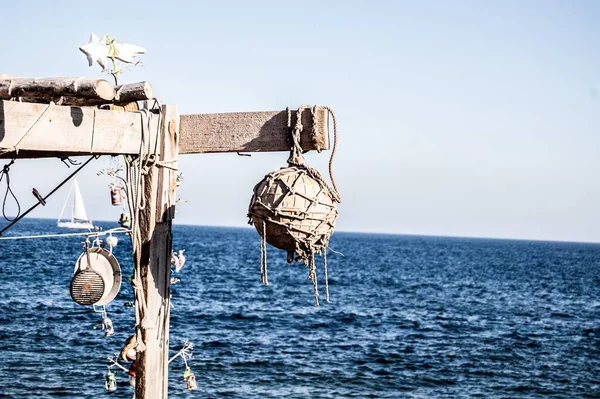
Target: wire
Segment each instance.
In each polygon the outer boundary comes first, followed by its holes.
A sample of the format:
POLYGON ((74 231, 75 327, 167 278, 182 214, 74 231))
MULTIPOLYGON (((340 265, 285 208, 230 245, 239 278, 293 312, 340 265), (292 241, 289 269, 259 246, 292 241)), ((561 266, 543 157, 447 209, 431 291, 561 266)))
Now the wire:
POLYGON ((3 233, 9 229, 15 224, 28 214, 53 194, 68 181, 74 176, 90 162, 94 159, 98 158, 99 155, 92 156, 84 163, 70 175, 57 186, 47 195, 42 199, 44 200, 38 202, 31 207, 25 212, 21 215, 12 220, 10 224, 4 227, 0 232, 0 238, 3 233))
POLYGON ((122 233, 127 233, 125 234, 132 232, 128 229, 122 228, 116 228, 108 230, 99 232, 72 233, 63 233, 40 235, 18 236, 0 237, 0 240, 7 240, 30 239, 48 238, 61 237, 78 236, 93 237, 97 237, 104 236, 109 234, 122 233))

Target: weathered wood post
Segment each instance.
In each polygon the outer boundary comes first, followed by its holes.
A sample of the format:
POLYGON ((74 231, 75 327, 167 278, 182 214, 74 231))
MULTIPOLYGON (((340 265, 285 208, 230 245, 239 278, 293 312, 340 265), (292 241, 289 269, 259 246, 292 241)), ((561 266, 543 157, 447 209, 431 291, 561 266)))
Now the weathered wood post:
MULTIPOLYGON (((168 105, 162 107, 162 122, 159 127, 158 138, 159 154, 154 165, 145 176, 145 190, 146 206, 140 213, 140 229, 142 241, 141 262, 141 273, 144 299, 136 297, 136 319, 140 312, 140 300, 146 300, 145 316, 148 323, 142 327, 142 335, 146 349, 137 355, 136 388, 136 399, 166 399, 168 395, 169 324, 170 312, 170 290, 172 239, 172 222, 175 212, 176 171, 178 152, 179 128, 179 116, 175 106, 168 105)), ((135 323, 142 323, 138 318, 135 323)))

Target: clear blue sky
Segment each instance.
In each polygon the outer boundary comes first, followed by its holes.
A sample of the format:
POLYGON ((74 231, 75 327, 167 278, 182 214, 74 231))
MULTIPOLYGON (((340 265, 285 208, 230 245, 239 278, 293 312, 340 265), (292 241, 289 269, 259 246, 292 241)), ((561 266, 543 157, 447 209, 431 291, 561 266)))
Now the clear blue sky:
MULTIPOLYGON (((146 47, 149 53, 141 58, 146 66, 123 74, 123 81, 150 80, 162 102, 177 104, 181 113, 200 113, 283 109, 304 104, 330 105, 340 121, 340 148, 334 171, 343 197, 338 226, 340 230, 414 234, 600 241, 600 1, 421 1, 407 2, 327 1, 152 2, 14 1, 2 5, 2 45, 0 73, 27 76, 102 76, 98 67, 89 68, 78 48, 94 32, 146 47)), ((190 201, 179 208, 178 223, 243 226, 253 185, 268 172, 283 165, 288 154, 257 154, 250 158, 227 155, 183 156, 181 166, 186 178, 179 194, 190 201)), ((68 171, 58 160, 17 162, 12 169, 13 184, 24 205, 32 203, 31 187, 47 193, 68 171)), ((109 206, 108 181, 94 174, 109 163, 100 159, 79 180, 91 218, 116 220, 119 209, 109 206)), ((37 210, 32 216, 57 217, 67 191, 63 189, 45 208, 37 210)), ((328 153, 308 157, 310 164, 325 171, 328 153)))

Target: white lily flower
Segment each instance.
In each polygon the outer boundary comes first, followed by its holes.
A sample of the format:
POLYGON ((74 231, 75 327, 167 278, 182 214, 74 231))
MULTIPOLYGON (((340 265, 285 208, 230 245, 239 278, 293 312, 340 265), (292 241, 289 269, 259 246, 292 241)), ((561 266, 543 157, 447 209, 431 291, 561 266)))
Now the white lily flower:
POLYGON ((100 41, 100 39, 92 32, 88 43, 78 48, 82 51, 86 56, 91 67, 96 61, 101 66, 103 71, 106 70, 107 59, 109 52, 109 46, 100 41))
POLYGON ((115 58, 123 62, 128 63, 134 63, 134 58, 139 54, 145 54, 147 50, 143 48, 143 47, 131 44, 117 42, 113 44, 116 51, 115 54, 115 58))

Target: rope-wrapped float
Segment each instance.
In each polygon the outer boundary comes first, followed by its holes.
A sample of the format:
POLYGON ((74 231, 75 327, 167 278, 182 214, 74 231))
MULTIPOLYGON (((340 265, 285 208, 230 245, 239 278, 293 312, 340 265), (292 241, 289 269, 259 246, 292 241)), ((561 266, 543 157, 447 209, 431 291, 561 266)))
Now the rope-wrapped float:
MULTIPOLYGON (((271 172, 255 186, 248 213, 249 223, 254 225, 262 239, 261 252, 261 281, 268 286, 266 259, 266 242, 287 252, 287 262, 304 261, 309 267, 309 277, 313 283, 316 305, 319 307, 317 278, 314 256, 319 253, 325 255, 325 270, 327 301, 329 301, 327 278, 326 252, 330 237, 333 233, 338 214, 336 204, 341 201, 330 167, 330 171, 333 187, 329 186, 318 171, 306 165, 303 158, 300 143, 302 113, 304 108, 300 108, 297 113, 297 121, 293 130, 291 124, 291 113, 288 109, 288 122, 293 142, 287 167, 271 172)), ((335 153, 335 144, 337 137, 335 118, 333 118, 335 139, 332 160, 335 153)), ((316 106, 312 111, 314 116, 316 106)))

